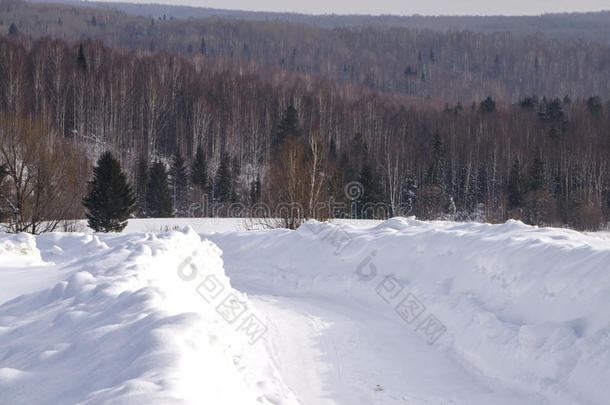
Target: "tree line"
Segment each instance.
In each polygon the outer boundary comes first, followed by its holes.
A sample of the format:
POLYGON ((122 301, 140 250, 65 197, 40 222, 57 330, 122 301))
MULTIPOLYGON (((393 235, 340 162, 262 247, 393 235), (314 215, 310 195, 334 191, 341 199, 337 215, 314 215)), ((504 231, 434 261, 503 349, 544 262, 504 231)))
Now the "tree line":
MULTIPOLYGON (((0 0, 0 29, 6 33, 12 25, 21 33, 38 38, 50 35, 68 40, 99 39, 107 45, 150 51, 178 52, 191 58, 221 58, 242 63, 247 62, 325 77, 337 83, 352 83, 389 93, 403 93, 462 102, 482 99, 490 95, 495 99, 515 102, 528 95, 534 94, 558 97, 584 98, 597 94, 607 97, 610 93, 610 44, 603 42, 587 42, 573 39, 555 40, 534 32, 524 35, 506 32, 476 33, 461 28, 439 31, 403 27, 365 26, 326 28, 280 21, 251 21, 217 18, 180 20, 151 18, 128 15, 112 10, 53 4, 34 4, 17 0, 0 0)), ((568 26, 563 17, 556 17, 562 27, 568 26)))
POLYGON ((535 16, 437 16, 413 15, 409 16, 389 15, 342 15, 338 14, 314 15, 283 12, 269 12, 215 9, 211 8, 160 4, 90 2, 80 1, 56 1, 62 3, 122 11, 127 14, 157 18, 162 20, 216 18, 262 21, 279 21, 328 28, 372 26, 403 27, 444 32, 451 30, 469 31, 487 34, 507 32, 524 35, 540 33, 552 39, 569 39, 603 42, 610 42, 610 12, 568 13, 546 14, 535 16))
MULTIPOLYGON (((377 218, 392 215, 415 215, 421 218, 482 219, 494 222, 516 217, 538 225, 567 225, 581 229, 596 229, 608 219, 610 208, 609 154, 610 148, 610 110, 606 99, 593 95, 584 98, 528 96, 513 104, 489 97, 473 102, 458 102, 379 92, 364 86, 342 84, 310 75, 221 58, 192 58, 164 52, 131 51, 88 40, 74 43, 48 38, 33 40, 22 35, 0 36, 0 118, 2 146, 29 142, 44 133, 50 154, 69 149, 70 162, 50 155, 48 169, 36 161, 43 152, 31 153, 35 170, 21 170, 27 174, 53 172, 55 181, 27 180, 33 192, 21 193, 20 169, 10 168, 10 157, 20 165, 29 146, 10 147, 0 162, 10 173, 2 181, 2 213, 8 217, 18 214, 42 223, 47 214, 31 214, 13 204, 19 194, 23 201, 39 196, 34 184, 73 188, 64 206, 73 209, 58 216, 76 219, 84 214, 77 201, 85 194, 91 165, 108 149, 118 159, 133 190, 137 216, 247 216, 264 205, 282 214, 285 226, 296 227, 304 218, 342 216, 377 218), (360 190, 354 195, 345 192, 356 183, 360 190), (68 166, 55 172, 54 164, 68 166)), ((13 230, 40 231, 20 225, 13 230)))

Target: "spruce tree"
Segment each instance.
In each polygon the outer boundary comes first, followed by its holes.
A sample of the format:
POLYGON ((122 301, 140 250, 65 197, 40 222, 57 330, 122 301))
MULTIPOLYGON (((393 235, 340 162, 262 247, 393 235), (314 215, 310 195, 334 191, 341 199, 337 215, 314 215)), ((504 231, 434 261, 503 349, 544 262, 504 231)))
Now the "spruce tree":
POLYGON ((136 208, 136 199, 131 187, 128 183, 125 175, 121 169, 120 163, 113 157, 112 153, 108 151, 101 156, 93 170, 93 179, 89 183, 89 192, 81 201, 87 210, 88 226, 97 232, 121 232, 127 224, 127 220, 136 208))
POLYGON ((136 193, 138 205, 138 209, 137 214, 140 217, 146 217, 146 207, 147 189, 149 178, 148 167, 148 163, 147 158, 143 157, 138 160, 136 172, 136 193))
POLYGON ((172 201, 168 181, 167 171, 163 163, 159 162, 156 162, 152 164, 149 175, 149 181, 147 187, 147 216, 155 218, 165 218, 173 216, 172 201))
POLYGON ((522 203, 525 190, 523 188, 523 183, 521 167, 519 160, 516 158, 510 170, 509 175, 507 190, 509 206, 511 209, 514 208, 520 207, 522 203))
POLYGON ((491 113, 495 112, 496 108, 496 104, 494 100, 490 97, 488 97, 480 103, 480 108, 482 112, 487 113, 491 113))
POLYGON ((603 112, 603 103, 602 99, 598 96, 594 96, 596 97, 590 97, 587 101, 587 107, 591 113, 593 115, 597 117, 601 117, 603 112))
POLYGON ((214 187, 214 192, 216 201, 221 202, 227 202, 231 201, 232 194, 231 173, 231 160, 230 156, 227 152, 223 152, 218 169, 216 175, 214 187))
POLYGON ((545 180, 545 176, 544 163, 542 159, 541 153, 539 149, 537 149, 535 155, 534 161, 530 171, 530 190, 535 191, 544 189, 546 184, 545 180))
POLYGON ((276 146, 279 146, 284 140, 290 136, 299 137, 302 133, 299 124, 298 114, 296 109, 291 104, 286 110, 283 117, 278 127, 278 130, 275 142, 276 146))
POLYGON ((358 216, 362 218, 374 218, 376 215, 374 207, 375 204, 383 201, 383 194, 377 178, 376 178, 372 168, 368 163, 365 163, 360 172, 359 181, 362 186, 362 195, 358 201, 359 208, 358 216))
POLYGON ((82 44, 80 44, 77 59, 77 64, 80 70, 85 71, 87 70, 87 65, 86 58, 84 53, 84 49, 82 44))
POLYGON ((13 36, 18 34, 18 30, 17 26, 13 23, 11 23, 10 27, 9 25, 8 35, 13 36))
POLYGON ((445 145, 441 136, 437 131, 434 136, 434 146, 433 165, 431 171, 431 181, 432 185, 440 187, 444 191, 445 191, 447 175, 447 151, 445 145))
MULTIPOLYGON (((8 171, 6 166, 7 165, 4 164, 0 165, 0 186, 2 186, 7 175, 8 175, 8 171)), ((0 210, 0 220, 5 220, 6 216, 9 214, 8 210, 0 210)))
POLYGON ((186 208, 187 178, 187 172, 184 159, 179 151, 175 153, 170 170, 171 178, 171 191, 174 209, 175 212, 180 216, 184 215, 186 208))
POLYGON ((201 55, 206 56, 207 56, 207 48, 205 40, 206 39, 202 37, 200 47, 200 51, 201 55))
POLYGON ((334 138, 331 138, 331 140, 329 146, 329 150, 328 157, 330 161, 334 162, 336 161, 338 157, 337 152, 337 147, 336 142, 334 138))
POLYGON ((253 181, 250 186, 250 204, 253 205, 259 202, 261 195, 261 184, 260 175, 257 175, 257 179, 253 181))
POLYGON ((207 164, 202 146, 200 144, 196 150, 196 154, 191 170, 191 180, 193 184, 197 187, 199 187, 202 192, 205 192, 208 184, 207 171, 207 164))

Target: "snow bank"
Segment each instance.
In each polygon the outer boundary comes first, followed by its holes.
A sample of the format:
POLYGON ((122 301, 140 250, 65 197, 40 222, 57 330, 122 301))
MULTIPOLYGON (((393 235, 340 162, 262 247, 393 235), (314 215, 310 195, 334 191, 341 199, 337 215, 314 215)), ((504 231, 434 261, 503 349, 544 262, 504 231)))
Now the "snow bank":
POLYGON ((0 241, 0 266, 4 265, 8 265, 12 263, 22 265, 30 265, 43 264, 38 248, 37 250, 35 239, 32 235, 24 233, 13 235, 5 235, 0 241))
POLYGON ((282 230, 208 235, 225 253, 225 268, 237 289, 248 286, 250 292, 262 291, 331 302, 345 300, 379 310, 379 316, 393 316, 423 338, 433 341, 436 349, 497 380, 504 386, 541 394, 541 403, 564 404, 605 404, 610 396, 610 294, 610 243, 602 238, 562 229, 540 229, 512 221, 499 225, 467 223, 423 222, 412 219, 396 218, 369 229, 309 222, 294 232, 282 230), (432 316, 445 328, 432 336, 419 326, 432 316))
POLYGON ((19 264, 14 253, 33 255, 46 260, 48 269, 63 276, 53 287, 22 295, 0 305, 0 403, 5 404, 176 404, 296 404, 292 394, 285 388, 264 348, 256 341, 260 336, 252 332, 251 324, 241 324, 247 316, 256 316, 264 326, 263 317, 251 308, 247 298, 233 289, 224 273, 220 250, 211 242, 202 240, 192 229, 161 235, 146 234, 114 235, 54 234, 35 237, 1 235, 0 239, 2 266, 12 269, 19 264), (221 305, 224 301, 227 305, 237 303, 241 311, 239 319, 229 319, 233 312, 221 305))

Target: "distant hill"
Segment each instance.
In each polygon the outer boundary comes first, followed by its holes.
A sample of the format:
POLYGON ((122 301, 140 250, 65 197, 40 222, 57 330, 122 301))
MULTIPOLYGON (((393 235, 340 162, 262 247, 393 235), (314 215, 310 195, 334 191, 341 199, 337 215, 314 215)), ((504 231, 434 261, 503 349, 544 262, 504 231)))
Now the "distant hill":
MULTIPOLYGON (((452 30, 464 30, 487 34, 505 32, 527 35, 539 33, 554 39, 572 39, 610 43, 610 4, 609 11, 586 13, 565 13, 536 16, 425 16, 418 15, 408 16, 384 15, 379 16, 365 15, 312 15, 292 13, 243 11, 161 4, 120 3, 71 0, 60 0, 56 3, 80 5, 117 10, 133 15, 158 18, 193 19, 214 17, 240 19, 254 21, 279 21, 304 24, 325 28, 352 27, 367 25, 424 29, 445 32, 452 30)), ((43 0, 33 0, 33 2, 46 2, 43 0)))
MULTIPOLYGON (((95 3, 81 3, 86 5, 23 2, 18 0, 0 0, 0 32, 8 33, 12 25, 21 33, 37 38, 48 36, 73 41, 98 40, 107 45, 147 51, 165 51, 195 57, 257 65, 326 78, 337 84, 351 83, 387 93, 406 94, 426 98, 439 98, 468 105, 490 96, 495 99, 515 102, 527 96, 585 98, 596 94, 607 100, 610 95, 610 46, 609 42, 579 40, 574 38, 559 40, 523 31, 488 33, 455 30, 447 31, 408 27, 378 25, 327 27, 280 20, 254 21, 232 17, 215 17, 179 19, 167 15, 159 17, 133 15, 95 3)), ((338 16, 303 16, 288 14, 286 18, 300 18, 313 21, 335 18, 339 21, 376 21, 394 17, 338 16)), ((435 18, 419 17, 395 17, 399 21, 435 22, 435 18)), ((568 24, 556 24, 557 29, 569 36, 568 24)), ((273 13, 243 13, 244 16, 262 17, 273 13)), ((518 19, 511 17, 505 19, 513 27, 518 19)), ((590 15, 599 19, 610 14, 598 13, 590 15)), ((492 21, 484 17, 472 18, 476 21, 492 21)), ((467 21, 467 17, 455 17, 455 21, 467 21)), ((584 15, 565 16, 576 20, 584 15)), ((179 7, 175 10, 199 10, 179 7)), ((240 12, 225 12, 237 16, 240 12)))

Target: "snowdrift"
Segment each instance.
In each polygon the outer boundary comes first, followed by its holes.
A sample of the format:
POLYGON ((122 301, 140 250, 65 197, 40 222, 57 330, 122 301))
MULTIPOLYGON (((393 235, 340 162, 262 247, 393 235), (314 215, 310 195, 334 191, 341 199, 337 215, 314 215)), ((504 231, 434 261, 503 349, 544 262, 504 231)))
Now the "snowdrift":
MULTIPOLYGON (((191 229, 160 234, 142 233, 99 235, 58 233, 42 235, 0 235, 0 404, 285 404, 412 404, 416 405, 499 404, 606 405, 610 394, 610 241, 606 236, 558 229, 537 229, 512 220, 502 225, 416 221, 397 217, 385 222, 323 224, 313 221, 296 230, 236 231, 199 235, 191 229)), ((160 226, 154 221, 137 223, 139 228, 160 226)), ((174 227, 170 220, 163 220, 163 227, 174 227)), ((200 232, 210 224, 200 220, 200 232)))
POLYGON ((239 321, 250 315, 263 319, 250 305, 247 298, 232 288, 224 272, 220 251, 212 242, 204 241, 191 230, 160 235, 148 234, 115 235, 49 234, 40 237, 0 235, 0 287, 17 297, 0 305, 0 404, 113 404, 283 404, 296 403, 291 393, 283 385, 263 347, 254 340, 259 337, 239 321), (230 298, 239 301, 241 318, 226 320, 231 310, 219 311, 220 300, 230 298), (16 284, 15 279, 38 279, 55 280, 43 287, 35 283, 16 284), (40 268, 32 267, 34 261, 40 268))
POLYGON ((513 220, 501 225, 422 222, 412 219, 396 218, 369 229, 310 222, 293 232, 283 230, 216 234, 207 236, 225 252, 225 268, 237 289, 246 288, 251 294, 258 293, 297 296, 308 300, 353 302, 354 307, 376 308, 380 316, 393 316, 448 356, 516 391, 533 392, 540 396, 536 403, 563 404, 606 404, 610 395, 610 243, 602 238, 562 229, 538 229, 513 220), (438 321, 435 333, 426 333, 425 324, 431 318, 438 321))

